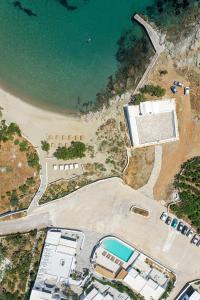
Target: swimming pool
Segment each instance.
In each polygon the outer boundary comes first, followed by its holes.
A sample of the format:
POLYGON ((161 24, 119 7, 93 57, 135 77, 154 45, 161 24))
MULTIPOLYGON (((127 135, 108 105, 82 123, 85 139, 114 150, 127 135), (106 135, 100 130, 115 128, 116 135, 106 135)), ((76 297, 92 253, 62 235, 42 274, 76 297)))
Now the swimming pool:
POLYGON ((118 240, 114 238, 108 238, 104 240, 102 244, 105 249, 120 259, 126 262, 129 260, 132 255, 134 251, 130 248, 124 244, 122 243, 118 240))

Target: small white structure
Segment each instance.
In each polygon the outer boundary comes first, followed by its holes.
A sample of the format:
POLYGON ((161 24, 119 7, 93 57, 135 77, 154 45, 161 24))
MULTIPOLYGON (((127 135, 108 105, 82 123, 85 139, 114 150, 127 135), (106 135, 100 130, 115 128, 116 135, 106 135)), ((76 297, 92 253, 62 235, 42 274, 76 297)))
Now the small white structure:
POLYGON ((60 171, 64 170, 64 165, 62 164, 59 165, 59 170, 62 170, 60 171))
POLYGON ((140 103, 140 105, 128 105, 124 107, 125 114, 126 116, 129 129, 129 133, 131 141, 132 146, 137 147, 141 147, 159 144, 169 142, 177 141, 179 138, 178 128, 178 124, 176 112, 176 106, 175 99, 167 99, 165 100, 148 101, 140 103))
POLYGON ((53 166, 53 170, 58 170, 58 167, 55 163, 53 166))
POLYGON ((69 170, 69 165, 67 164, 64 165, 64 170, 69 170))
POLYGON ((77 169, 79 168, 79 164, 78 163, 74 163, 74 168, 77 169))
POLYGON ((70 170, 73 170, 74 169, 74 165, 72 164, 70 164, 69 167, 70 170))

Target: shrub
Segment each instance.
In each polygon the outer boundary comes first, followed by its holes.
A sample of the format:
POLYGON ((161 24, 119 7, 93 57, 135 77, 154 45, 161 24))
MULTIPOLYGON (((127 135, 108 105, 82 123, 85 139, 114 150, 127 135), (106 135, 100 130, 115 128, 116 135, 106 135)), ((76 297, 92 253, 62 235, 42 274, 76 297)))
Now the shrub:
POLYGON ((28 150, 28 145, 26 141, 22 141, 24 142, 20 142, 19 145, 20 151, 22 151, 23 152, 28 150))
POLYGON ((50 149, 50 145, 47 141, 43 140, 42 142, 41 140, 41 146, 42 150, 48 152, 50 149))
POLYGON ((28 153, 27 156, 28 165, 33 168, 35 168, 39 170, 40 167, 39 162, 39 158, 37 154, 38 153, 35 153, 31 152, 33 153, 28 153))
POLYGON ((149 95, 159 97, 164 96, 164 95, 166 91, 165 89, 158 85, 154 86, 155 85, 146 85, 140 89, 141 94, 142 93, 151 94, 149 95))
POLYGON ((159 72, 160 76, 168 74, 168 71, 166 70, 159 70, 159 72))
POLYGON ((65 147, 58 147, 56 151, 54 152, 54 156, 58 159, 68 160, 71 159, 77 158, 81 158, 85 156, 86 146, 84 143, 80 142, 74 142, 74 140, 71 144, 71 146, 67 148, 65 147))
POLYGON ((138 93, 140 94, 135 95, 135 98, 133 102, 134 105, 138 105, 141 103, 139 102, 144 102, 146 99, 143 93, 138 93))
POLYGON ((17 206, 19 202, 19 200, 18 196, 14 193, 11 195, 10 202, 11 206, 17 206))
POLYGON ((21 132, 19 126, 17 124, 13 123, 11 123, 7 126, 4 119, 0 123, 0 141, 7 142, 5 141, 12 140, 14 135, 17 134, 19 136, 21 136, 21 132))

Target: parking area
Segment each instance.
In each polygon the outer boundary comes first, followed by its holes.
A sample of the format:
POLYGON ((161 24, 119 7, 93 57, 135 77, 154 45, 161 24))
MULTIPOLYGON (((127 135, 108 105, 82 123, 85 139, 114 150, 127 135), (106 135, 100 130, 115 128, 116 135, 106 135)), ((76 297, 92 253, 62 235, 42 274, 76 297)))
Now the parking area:
POLYGON ((191 226, 186 223, 185 221, 177 219, 176 217, 166 212, 162 212, 160 219, 162 221, 168 226, 176 231, 180 233, 187 238, 190 243, 198 247, 200 247, 200 237, 191 226))
POLYGON ((176 273, 177 277, 176 285, 169 299, 173 299, 187 282, 200 277, 199 260, 200 262, 200 252, 198 247, 194 247, 181 233, 166 224, 160 220, 160 216, 163 210, 163 206, 158 202, 145 196, 141 193, 132 189, 124 184, 119 178, 113 178, 98 182, 85 187, 59 200, 47 204, 42 207, 38 207, 25 218, 8 222, 4 222, 0 224, 0 233, 17 232, 41 226, 41 219, 44 223, 44 215, 48 215, 48 221, 55 226, 60 227, 90 231, 105 235, 113 235, 120 238, 134 247, 148 255, 166 267, 176 273), (132 205, 142 205, 143 208, 149 210, 149 218, 145 218, 131 213, 130 209, 132 205))
POLYGON ((129 243, 134 247, 150 256, 177 274, 177 283, 171 297, 172 300, 186 282, 199 277, 200 273, 199 267, 197 263, 200 259, 200 253, 199 249, 190 243, 186 237, 176 230, 160 221, 160 216, 163 210, 163 206, 158 202, 147 197, 123 184, 122 180, 115 178, 107 180, 90 185, 54 203, 49 203, 47 206, 39 208, 36 213, 40 213, 48 209, 52 221, 55 226, 60 226, 88 230, 106 235, 114 235, 129 243), (149 218, 144 218, 130 212, 131 205, 141 205, 150 212, 149 218))

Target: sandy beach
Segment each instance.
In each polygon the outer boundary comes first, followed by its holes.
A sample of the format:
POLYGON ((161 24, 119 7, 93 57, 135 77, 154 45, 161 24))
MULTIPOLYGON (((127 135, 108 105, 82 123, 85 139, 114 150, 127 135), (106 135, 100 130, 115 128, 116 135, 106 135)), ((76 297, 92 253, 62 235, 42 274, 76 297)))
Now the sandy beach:
POLYGON ((98 127, 109 117, 116 117, 117 113, 117 108, 116 110, 117 103, 113 104, 109 109, 104 109, 100 112, 90 113, 86 115, 78 116, 67 114, 66 115, 43 109, 26 102, 4 90, 1 87, 0 92, 0 107, 2 108, 3 118, 8 122, 16 122, 20 127, 24 136, 31 141, 34 146, 40 148, 41 140, 47 139, 54 144, 64 141, 70 142, 70 140, 83 140, 86 144, 95 139, 95 133, 98 127))

